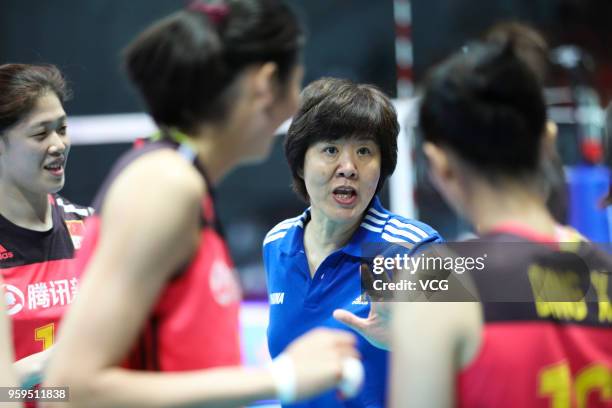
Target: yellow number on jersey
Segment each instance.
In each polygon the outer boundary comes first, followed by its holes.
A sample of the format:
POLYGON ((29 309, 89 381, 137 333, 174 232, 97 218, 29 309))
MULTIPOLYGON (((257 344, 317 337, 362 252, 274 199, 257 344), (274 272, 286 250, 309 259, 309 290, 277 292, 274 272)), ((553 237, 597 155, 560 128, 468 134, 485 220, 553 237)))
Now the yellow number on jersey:
POLYGON ((612 400, 612 369, 602 364, 595 364, 588 366, 577 373, 573 382, 568 364, 564 362, 547 368, 540 373, 539 382, 539 395, 550 397, 551 401, 551 408, 571 408, 572 393, 574 392, 577 408, 586 408, 588 399, 589 393, 599 388, 602 398, 606 400, 612 400))
POLYGON ((54 341, 54 323, 51 323, 44 326, 35 329, 35 341, 42 341, 43 345, 43 351, 49 348, 53 345, 54 341))

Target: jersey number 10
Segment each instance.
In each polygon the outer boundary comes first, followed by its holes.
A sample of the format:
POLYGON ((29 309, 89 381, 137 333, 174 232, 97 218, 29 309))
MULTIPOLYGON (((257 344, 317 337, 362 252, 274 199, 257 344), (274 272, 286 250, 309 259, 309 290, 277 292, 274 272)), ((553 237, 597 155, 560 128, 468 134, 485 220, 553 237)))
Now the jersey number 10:
POLYGON ((612 369, 602 364, 593 364, 588 366, 577 373, 572 382, 570 367, 564 362, 547 368, 540 373, 539 380, 539 394, 551 398, 551 408, 569 408, 573 406, 572 402, 572 395, 575 395, 576 408, 586 408, 590 391, 600 390, 602 399, 612 400, 612 369))

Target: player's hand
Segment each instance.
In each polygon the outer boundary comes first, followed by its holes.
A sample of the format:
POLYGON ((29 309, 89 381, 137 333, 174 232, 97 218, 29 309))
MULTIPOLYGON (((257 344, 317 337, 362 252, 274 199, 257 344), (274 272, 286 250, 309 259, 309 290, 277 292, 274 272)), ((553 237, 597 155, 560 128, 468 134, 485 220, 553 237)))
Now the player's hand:
MULTIPOLYGON (((385 301, 373 292, 367 292, 370 303, 370 310, 367 318, 362 318, 344 309, 336 309, 333 313, 334 318, 356 331, 362 336, 371 344, 379 349, 389 350, 390 340, 390 303, 385 301)), ((361 264, 361 274, 365 287, 368 288, 374 287, 367 283, 374 278, 368 264, 361 264)), ((389 280, 386 274, 382 274, 375 279, 389 280)))
POLYGON ((288 346, 284 353, 292 359, 295 370, 297 385, 297 399, 300 400, 314 396, 339 385, 342 379, 343 369, 343 364, 347 358, 361 358, 356 348, 356 339, 354 335, 345 331, 326 329, 315 329, 298 338, 288 346))
POLYGON ((43 372, 54 346, 47 349, 47 350, 30 355, 14 362, 13 367, 17 375, 20 386, 23 388, 29 389, 42 382, 43 372))

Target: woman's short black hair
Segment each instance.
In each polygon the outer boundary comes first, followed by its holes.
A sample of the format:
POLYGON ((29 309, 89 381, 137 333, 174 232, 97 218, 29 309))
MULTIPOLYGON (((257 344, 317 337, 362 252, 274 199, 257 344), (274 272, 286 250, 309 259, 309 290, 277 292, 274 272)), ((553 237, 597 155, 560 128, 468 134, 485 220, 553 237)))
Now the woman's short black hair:
POLYGON ((62 104, 70 97, 71 93, 61 72, 53 65, 9 64, 0 65, 0 134, 20 120, 32 110, 38 98, 48 92, 54 93, 62 104))
POLYGON ((292 173, 294 191, 303 199, 308 202, 308 193, 302 176, 306 151, 310 146, 322 140, 329 141, 345 138, 373 138, 381 150, 381 173, 376 192, 380 191, 389 175, 393 173, 397 160, 397 139, 399 128, 396 111, 387 96, 375 86, 364 84, 356 84, 348 80, 331 78, 323 78, 308 85, 302 92, 299 110, 293 119, 284 144, 285 155, 292 173))
POLYGON ((127 73, 142 95, 149 112, 158 125, 177 128, 185 132, 191 132, 201 121, 223 119, 232 100, 234 79, 249 65, 257 63, 276 62, 278 69, 278 80, 281 85, 285 84, 293 67, 298 63, 303 41, 302 31, 296 16, 282 0, 225 0, 215 3, 200 1, 155 23, 138 36, 124 51, 124 61, 127 73), (213 7, 215 12, 207 12, 207 7, 213 7))
POLYGON ((475 168, 488 175, 524 176, 537 173, 540 158, 541 144, 546 122, 546 109, 540 82, 534 73, 516 53, 511 42, 503 43, 474 43, 448 59, 430 73, 425 88, 425 93, 420 110, 420 123, 425 140, 449 148, 475 168))

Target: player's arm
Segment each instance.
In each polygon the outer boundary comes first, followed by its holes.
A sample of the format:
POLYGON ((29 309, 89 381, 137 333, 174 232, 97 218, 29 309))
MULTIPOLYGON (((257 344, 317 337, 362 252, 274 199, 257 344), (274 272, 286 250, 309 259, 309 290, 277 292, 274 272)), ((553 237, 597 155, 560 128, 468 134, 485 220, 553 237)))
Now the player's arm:
POLYGON ((393 352, 391 367, 391 407, 455 407, 455 377, 460 368, 468 364, 477 352, 480 320, 480 311, 477 303, 469 302, 426 302, 398 302, 393 305, 391 331, 391 341, 393 352))
MULTIPOLYGON (((127 168, 111 188, 104 203, 98 246, 87 267, 77 300, 66 316, 47 374, 47 386, 70 386, 70 406, 105 407, 137 407, 238 406, 260 398, 271 398, 276 392, 272 376, 264 369, 223 368, 185 373, 165 374, 129 371, 118 367, 130 350, 165 284, 177 270, 187 262, 198 244, 198 221, 203 184, 193 169, 173 152, 165 151, 147 155, 127 168)), ((300 346, 288 352, 296 362, 300 358, 307 363, 296 372, 298 380, 311 380, 298 389, 298 394, 312 393, 337 384, 340 368, 340 357, 354 353, 353 338, 324 332, 313 341, 326 351, 322 355, 330 360, 325 362, 306 347, 300 346), (309 352, 313 355, 308 358, 302 356, 309 352)))
MULTIPOLYGON (((14 358, 12 344, 10 333, 10 324, 4 309, 4 307, 0 307, 0 387, 13 387, 17 386, 17 377, 12 365, 13 360, 14 358)), ((12 403, 4 402, 9 406, 18 408, 23 405, 20 403, 12 403)), ((0 286, 2 282, 0 279, 0 286)))
MULTIPOLYGON (((475 289, 471 280, 468 276, 443 269, 439 270, 435 269, 429 270, 420 270, 416 273, 402 273, 400 277, 415 283, 415 287, 420 287, 420 281, 426 282, 431 279, 444 279, 448 281, 447 289, 433 292, 421 290, 397 292, 395 301, 392 307, 391 330, 391 343, 393 354, 391 365, 391 407, 455 407, 455 382, 458 371, 472 361, 480 346, 481 322, 481 312, 475 289)), ((444 248, 436 248, 429 256, 451 256, 444 248)))
POLYGON ((14 358, 9 328, 9 321, 3 307, 0 311, 0 386, 8 387, 17 385, 17 379, 16 374, 12 366, 13 358, 14 358))
POLYGON ((391 342, 393 349, 391 364, 391 407, 454 407, 454 399, 453 378, 456 370, 454 366, 454 350, 456 341, 452 332, 447 325, 449 318, 446 314, 447 305, 440 303, 398 303, 393 306, 393 315, 391 329, 391 342))

